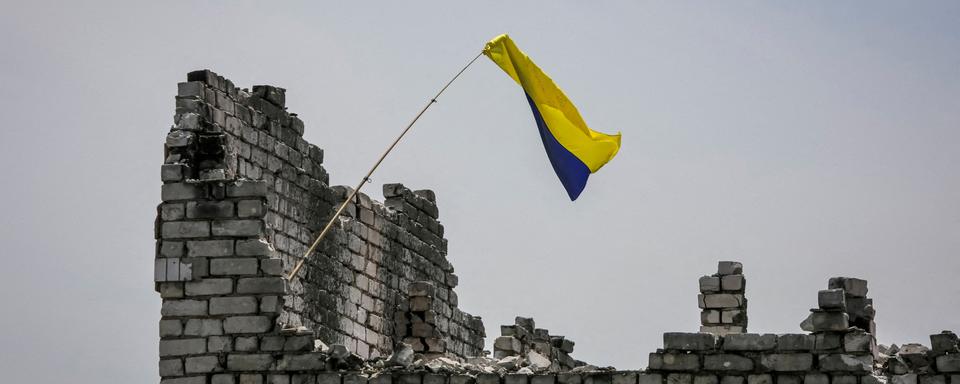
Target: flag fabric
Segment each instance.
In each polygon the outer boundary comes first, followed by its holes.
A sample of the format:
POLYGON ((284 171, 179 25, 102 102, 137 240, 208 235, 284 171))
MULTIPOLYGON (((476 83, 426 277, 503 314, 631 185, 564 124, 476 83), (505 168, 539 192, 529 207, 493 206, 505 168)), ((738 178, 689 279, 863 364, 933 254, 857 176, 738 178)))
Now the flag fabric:
POLYGON ((597 171, 617 154, 621 140, 621 134, 610 135, 595 131, 588 127, 573 104, 559 88, 527 55, 520 51, 512 40, 506 33, 493 39, 486 44, 483 53, 495 63, 523 88, 530 106, 548 157, 555 171, 571 200, 576 200, 585 187, 589 175, 597 171))

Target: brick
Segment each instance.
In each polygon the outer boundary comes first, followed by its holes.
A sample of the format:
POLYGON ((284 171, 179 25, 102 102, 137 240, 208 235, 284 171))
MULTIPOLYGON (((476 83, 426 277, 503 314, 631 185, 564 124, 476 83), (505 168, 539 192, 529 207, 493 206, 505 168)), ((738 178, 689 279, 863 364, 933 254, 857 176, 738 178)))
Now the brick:
POLYGON ((207 346, 208 352, 213 353, 228 352, 232 351, 232 338, 228 336, 215 336, 207 338, 207 346))
POLYGON ((695 375, 693 383, 696 384, 719 384, 719 378, 715 375, 695 375))
POLYGON ((237 213, 239 217, 243 218, 250 217, 254 217, 259 218, 264 216, 265 210, 265 206, 263 200, 243 200, 238 202, 237 207, 237 213))
POLYGON ((260 269, 265 275, 276 276, 282 276, 284 275, 282 259, 276 258, 269 259, 264 259, 260 260, 260 269))
POLYGON ((743 291, 745 287, 745 281, 744 276, 739 274, 731 275, 722 276, 720 286, 723 291, 743 291))
POLYGON ((693 376, 690 374, 671 373, 667 375, 666 382, 668 384, 692 384, 693 376))
POLYGON ((814 311, 800 324, 803 330, 810 332, 841 331, 846 331, 849 327, 848 315, 843 312, 832 312, 814 311))
POLYGON ((286 293, 286 281, 280 277, 263 277, 261 278, 242 278, 238 280, 237 291, 239 293, 269 294, 274 293, 282 294, 286 293))
POLYGON ((270 369, 274 362, 273 357, 269 354, 234 354, 227 355, 227 369, 234 371, 264 371, 270 369))
POLYGON ((199 336, 203 337, 221 335, 223 334, 222 320, 216 319, 188 319, 183 331, 184 335, 189 336, 199 336))
POLYGON ((663 343, 664 349, 670 350, 693 351, 705 351, 717 349, 718 340, 717 336, 709 333, 678 333, 672 332, 663 334, 663 343))
POLYGON ((263 223, 261 220, 219 220, 212 223, 212 234, 215 236, 258 236, 262 233, 263 223))
POLYGON ((844 290, 842 289, 828 289, 818 291, 818 307, 821 309, 825 309, 846 310, 846 304, 844 290))
POLYGON ((248 296, 242 296, 238 297, 214 297, 210 299, 210 315, 235 314, 251 314, 257 312, 258 305, 256 297, 248 296))
POLYGON ((705 293, 716 293, 720 291, 721 284, 720 283, 720 277, 710 276, 703 276, 699 278, 699 286, 700 292, 705 293))
POLYGON ((186 373, 190 374, 193 373, 208 373, 221 370, 218 357, 216 356, 201 356, 197 357, 187 357, 184 364, 186 373))
POLYGON ((918 382, 917 378, 917 374, 913 373, 908 373, 910 374, 892 375, 890 377, 890 384, 917 384, 918 382))
POLYGON ((275 251, 269 243, 262 239, 251 239, 247 240, 236 240, 236 254, 239 256, 265 256, 269 257, 274 255, 275 251))
POLYGON ((828 286, 831 289, 844 289, 846 296, 865 298, 868 291, 867 285, 867 281, 862 279, 846 277, 834 277, 829 279, 828 286))
POLYGON ((255 258, 218 258, 210 261, 210 273, 213 275, 256 275, 258 272, 259 260, 255 258))
POLYGON ((238 377, 240 377, 239 384, 264 384, 264 379, 263 375, 257 374, 242 374, 238 377))
MULTIPOLYGON (((530 384, 557 384, 555 374, 540 374, 536 375, 530 377, 530 384)), ((456 380, 455 378, 465 376, 450 376, 450 384, 473 384, 462 382, 466 380, 456 380)))
POLYGON ((745 300, 742 294, 702 294, 698 296, 700 308, 738 308, 743 307, 745 300))
POLYGON ((718 275, 727 275, 742 274, 742 270, 743 268, 742 263, 734 261, 719 261, 718 264, 718 275))
POLYGON ((161 316, 202 316, 207 315, 207 302, 203 300, 166 300, 162 303, 161 310, 161 316))
POLYGON ((254 336, 248 337, 237 337, 234 344, 234 350, 240 352, 256 352, 259 347, 259 341, 258 337, 254 336))
POLYGON ((341 380, 342 378, 340 374, 336 372, 322 372, 317 375, 317 384, 341 384, 341 380))
POLYGON ((773 377, 769 374, 753 374, 747 376, 747 384, 773 384, 773 377))
POLYGON ((159 354, 161 357, 172 356, 177 356, 201 354, 206 353, 206 340, 202 338, 196 338, 192 339, 186 339, 160 340, 159 347, 159 354))
POLYGON ((872 356, 859 356, 844 354, 827 354, 818 356, 820 370, 824 372, 851 372, 868 373, 872 371, 873 361, 872 356))
POLYGON ((202 198, 205 196, 205 192, 201 185, 197 184, 183 183, 169 183, 161 185, 161 197, 162 201, 192 200, 202 198))
POLYGON ((783 334, 778 336, 777 349, 779 351, 809 351, 814 349, 815 341, 815 336, 806 334, 783 334))
POLYGON ((803 379, 803 384, 829 384, 829 376, 825 374, 821 373, 807 373, 803 379))
POLYGON ((191 97, 204 98, 204 86, 203 82, 197 81, 190 81, 188 82, 184 82, 178 83, 178 96, 183 97, 191 97))
POLYGON ((183 330, 183 326, 181 320, 175 319, 168 320, 160 320, 159 325, 159 335, 161 338, 168 337, 173 337, 182 335, 183 330))
POLYGON ((163 221, 174 221, 183 220, 185 217, 185 209, 183 203, 165 203, 160 205, 160 216, 163 221))
POLYGON ((851 332, 844 334, 843 347, 845 352, 862 353, 872 353, 876 348, 876 343, 872 334, 864 332, 851 332))
POLYGON ((947 380, 947 375, 923 375, 919 377, 919 384, 946 384, 947 380))
POLYGON ((704 356, 704 370, 728 372, 732 371, 737 372, 748 372, 754 370, 754 364, 752 359, 738 355, 730 354, 718 354, 714 355, 708 355, 704 356))
POLYGON ((270 331, 273 327, 273 323, 269 317, 265 316, 237 316, 235 317, 229 317, 225 319, 223 324, 225 333, 231 334, 244 333, 264 333, 270 331))
POLYGON ((777 384, 802 384, 803 377, 795 375, 776 375, 776 380, 775 378, 777 384))
POLYGON ((197 296, 220 295, 228 294, 232 292, 233 282, 231 279, 217 279, 210 278, 197 281, 190 281, 185 283, 185 291, 187 296, 197 296))
POLYGON ((730 334, 723 337, 722 348, 729 351, 763 351, 776 349, 777 343, 777 335, 773 334, 730 334))
POLYGON ((232 201, 191 201, 186 203, 186 217, 193 219, 199 219, 230 218, 234 216, 234 205, 232 201))
POLYGON ((650 369, 669 371, 697 371, 700 367, 699 356, 694 354, 653 353, 649 354, 649 361, 648 365, 650 369))
POLYGON ((653 373, 640 373, 638 376, 638 384, 664 384, 664 380, 661 374, 653 373))
POLYGON ((936 366, 938 371, 943 372, 960 372, 960 354, 952 354, 948 355, 944 355, 936 357, 936 366))
POLYGON ((188 377, 170 378, 161 380, 159 384, 206 384, 206 376, 191 376, 193 377, 188 377))
POLYGON ((226 189, 226 193, 227 197, 266 197, 267 193, 267 186, 266 182, 262 181, 239 180, 233 183, 227 184, 226 189))
POLYGON ((182 376, 184 373, 183 362, 179 359, 161 359, 159 362, 159 374, 161 377, 178 376, 182 376))
MULTIPOLYGON (((621 371, 617 372, 610 373, 611 380, 611 384, 638 384, 637 373, 629 371, 621 371)), ((718 384, 716 383, 698 383, 701 384, 718 384)))
POLYGON ((760 362, 763 367, 768 370, 778 372, 800 372, 810 370, 813 364, 813 355, 808 353, 793 353, 789 354, 766 354, 761 356, 760 362))
POLYGON ((737 376, 723 375, 720 380, 720 384, 743 384, 746 382, 746 378, 742 376, 737 376))
MULTIPOLYGON (((503 384, 528 384, 528 376, 525 374, 512 373, 508 373, 503 375, 503 384)), ((427 384, 425 380, 423 384, 427 384)), ((594 383, 589 383, 592 384, 594 383)))
POLYGON ((260 299, 260 312, 265 313, 277 313, 282 309, 282 305, 278 296, 265 296, 260 299))
POLYGON ((161 236, 165 239, 188 238, 209 237, 210 233, 210 226, 208 222, 201 221, 197 222, 185 221, 175 221, 173 222, 164 222, 161 226, 161 236))
POLYGON ((179 241, 162 241, 160 246, 159 253, 161 257, 175 258, 184 256, 184 243, 179 241))

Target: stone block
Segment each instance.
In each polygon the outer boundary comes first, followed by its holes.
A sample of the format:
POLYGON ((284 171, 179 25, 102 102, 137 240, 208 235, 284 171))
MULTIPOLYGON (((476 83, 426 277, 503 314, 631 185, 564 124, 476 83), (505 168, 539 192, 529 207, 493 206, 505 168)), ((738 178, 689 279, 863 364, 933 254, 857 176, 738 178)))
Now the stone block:
POLYGON ((851 375, 832 375, 832 384, 858 384, 858 377, 851 375))
POLYGON ((701 323, 706 325, 709 324, 721 324, 721 310, 706 310, 706 309, 701 312, 701 323))
POLYGON ((777 347, 777 351, 796 351, 800 352, 813 350, 815 345, 815 336, 807 334, 783 334, 778 336, 777 347))
POLYGON ((745 327, 741 325, 705 325, 700 327, 700 333, 708 333, 715 334, 719 336, 724 336, 730 334, 740 334, 745 332, 745 327))
POLYGON ((747 376, 747 384, 773 384, 773 379, 772 375, 768 374, 752 374, 747 376))
POLYGON ((664 349, 670 350, 691 351, 706 351, 717 349, 718 339, 716 335, 708 333, 678 333, 672 332, 663 334, 663 341, 664 349))
POLYGON ((818 308, 826 310, 837 310, 846 311, 846 303, 844 291, 843 289, 828 289, 818 291, 818 308))
MULTIPOLYGON (((557 384, 556 378, 556 374, 540 374, 538 375, 534 375, 530 377, 530 384, 557 384)), ((462 377, 460 376, 450 376, 450 384, 466 384, 464 383, 459 383, 454 379, 457 377, 462 377)))
POLYGON ((164 300, 161 307, 161 316, 203 316, 207 315, 207 301, 203 300, 164 300))
POLYGON ((231 201, 218 201, 213 200, 209 201, 189 201, 186 205, 186 217, 193 219, 205 219, 226 218, 230 218, 234 216, 234 203, 231 201))
POLYGON ((259 271, 259 260, 256 258, 249 257, 247 258, 218 258, 210 260, 210 274, 219 276, 230 275, 256 275, 259 271))
POLYGON ((666 378, 666 384, 693 384, 693 375, 684 373, 669 373, 666 378))
POLYGON ((709 371, 730 372, 748 372, 754 370, 754 363, 752 359, 740 355, 730 354, 717 354, 713 355, 708 355, 704 356, 704 369, 709 371))
POLYGON ((931 343, 931 354, 938 355, 946 353, 960 353, 960 339, 954 332, 944 330, 939 334, 930 335, 931 343))
MULTIPOLYGON (((278 362, 277 367, 278 370, 291 371, 317 371, 322 370, 325 368, 327 361, 323 354, 317 353, 307 353, 309 354, 293 355, 287 354, 278 362)), ((344 383, 348 382, 345 378, 344 383)))
POLYGON ((719 292, 721 288, 721 284, 720 277, 712 276, 703 276, 699 278, 699 284, 700 292, 705 293, 715 293, 719 292))
MULTIPOLYGON (((503 375, 503 384, 528 384, 528 375, 524 374, 514 373, 508 373, 503 375)), ((428 384, 425 381, 424 384, 428 384)))
POLYGON ((198 336, 203 337, 219 335, 223 335, 222 321, 218 319, 187 319, 183 332, 185 336, 198 336))
POLYGON ((724 375, 726 376, 722 376, 720 380, 720 384, 745 384, 746 380, 746 378, 742 376, 738 376, 724 375))
MULTIPOLYGON (((368 380, 368 376, 364 374, 352 373, 347 373, 342 377, 343 384, 367 384, 368 380)), ((423 384, 428 384, 425 379, 423 384)), ((433 383, 436 384, 442 384, 440 383, 433 383)), ((433 376, 439 376, 438 374, 433 376)))
POLYGON ((342 377, 339 373, 335 372, 325 372, 317 374, 317 384, 341 384, 342 377))
POLYGON ((249 336, 245 337, 236 337, 234 344, 234 350, 240 352, 257 352, 259 347, 259 341, 258 337, 254 336, 249 336))
POLYGON ((947 384, 947 375, 942 375, 928 374, 924 375, 918 377, 919 381, 919 384, 947 384))
POLYGON ((274 358, 269 354, 240 354, 232 353, 227 356, 227 368, 232 371, 265 371, 271 369, 274 363, 274 358))
POLYGON ((201 280, 185 282, 185 291, 187 296, 197 296, 222 295, 231 293, 233 288, 233 282, 231 279, 215 278, 209 278, 201 280))
POLYGON ((789 354, 767 354, 761 355, 760 363, 765 369, 776 372, 803 372, 811 369, 813 364, 813 355, 808 353, 791 353, 789 354))
POLYGON ((719 380, 717 376, 712 374, 704 375, 703 374, 694 376, 693 384, 719 384, 719 380))
POLYGON ((742 274, 743 270, 742 263, 734 261, 720 261, 718 264, 718 275, 722 276, 727 275, 742 274))
POLYGON ((814 311, 799 325, 805 331, 811 332, 844 331, 849 328, 849 319, 847 314, 843 312, 832 312, 814 311))
POLYGON ((178 376, 182 376, 184 373, 183 362, 179 359, 161 359, 159 362, 159 374, 161 377, 178 376))
MULTIPOLYGON (((291 376, 286 374, 271 374, 267 376, 267 384, 291 384, 291 376)), ((313 376, 309 378, 314 379, 313 376)))
POLYGON ((206 340, 201 338, 196 338, 192 339, 174 339, 160 340, 159 347, 159 354, 161 357, 172 356, 178 356, 202 354, 206 352, 206 340))
POLYGON ((872 353, 876 348, 876 343, 873 335, 865 332, 851 332, 844 334, 843 343, 844 352, 859 353, 872 353))
POLYGON ((255 256, 274 257, 275 251, 267 241, 263 239, 248 239, 244 240, 236 240, 236 254, 239 256, 255 256))
POLYGON ((494 344, 494 349, 505 351, 516 352, 520 352, 522 349, 521 341, 511 336, 502 336, 495 339, 494 344))
POLYGON ((311 351, 314 346, 315 337, 311 334, 306 335, 288 336, 284 340, 283 349, 285 351, 311 351))
POLYGON ((256 313, 258 308, 257 298, 252 296, 240 296, 238 297, 214 297, 210 299, 210 314, 213 315, 236 314, 249 314, 256 313))
POLYGON ((802 377, 795 375, 776 375, 776 384, 802 384, 802 377))
POLYGON ((840 351, 842 346, 841 342, 842 338, 842 333, 832 332, 820 333, 813 335, 814 339, 814 351, 819 353, 826 352, 840 351))
POLYGON ((159 384, 206 384, 206 376, 193 376, 191 377, 187 377, 169 378, 161 380, 159 384))
MULTIPOLYGON (((501 375, 494 373, 481 373, 476 376, 476 384, 501 384, 501 375)), ((420 384, 419 380, 416 382, 411 382, 403 381, 395 384, 420 384)), ((401 374, 401 379, 403 376, 401 374)))
POLYGON ((827 354, 825 355, 818 355, 820 370, 824 372, 845 372, 866 374, 872 372, 873 360, 872 356, 860 356, 845 354, 827 354))
POLYGON ((887 378, 884 376, 880 376, 873 374, 862 376, 860 378, 860 384, 887 384, 887 378))
POLYGON ((743 291, 745 288, 745 280, 743 275, 739 274, 730 275, 722 276, 721 281, 721 289, 724 291, 743 291))
POLYGON ((918 384, 918 379, 917 374, 913 373, 908 373, 910 374, 892 375, 890 377, 890 384, 918 384))
POLYGON ((708 308, 706 309, 723 308, 738 308, 743 307, 745 303, 745 299, 742 294, 701 294, 698 296, 700 309, 708 308))
POLYGON ((260 350, 274 352, 278 351, 282 351, 285 341, 285 337, 277 335, 278 336, 265 336, 260 339, 260 350))
POLYGON ((286 294, 286 281, 281 277, 260 277, 258 278, 242 278, 238 280, 237 288, 237 292, 243 294, 249 293, 254 294, 286 294))
POLYGON ((582 384, 583 380, 582 381, 582 376, 578 373, 565 372, 557 374, 557 384, 582 384))
POLYGON ((161 237, 165 239, 192 238, 209 237, 210 233, 210 226, 208 222, 202 221, 174 221, 172 222, 164 222, 161 226, 161 237))
POLYGON ((232 345, 232 338, 228 336, 213 336, 207 338, 207 348, 208 352, 213 353, 230 352, 233 350, 232 345))
POLYGON ((267 197, 267 183, 263 181, 243 180, 239 180, 226 185, 226 197, 267 197))
POLYGON ((273 322, 270 317, 264 316, 236 316, 226 318, 223 322, 224 332, 230 334, 255 333, 264 333, 270 331, 273 326, 273 322))
POLYGON ((723 337, 722 345, 722 349, 728 351, 771 351, 776 349, 778 336, 774 334, 730 334, 723 337))
POLYGON ((216 220, 211 225, 212 234, 215 236, 235 236, 240 237, 247 236, 249 237, 258 236, 262 233, 263 225, 263 220, 243 219, 239 219, 237 220, 216 220))
POLYGON ((650 353, 648 367, 653 370, 674 371, 695 371, 700 369, 700 363, 699 356, 695 354, 669 353, 650 353))
POLYGON ((205 192, 201 185, 188 183, 169 183, 161 185, 161 200, 165 202, 169 201, 192 200, 202 198, 205 196, 205 192))
POLYGON ((282 309, 282 305, 280 300, 278 296, 265 296, 260 299, 260 312, 265 313, 277 313, 282 309))
MULTIPOLYGON (((389 373, 377 373, 369 379, 368 384, 393 384, 392 377, 389 373)), ((459 381, 455 382, 451 379, 451 384, 474 384, 473 380, 469 381, 459 381)), ((474 378, 467 376, 471 379, 474 378)))
POLYGON ((936 367, 939 372, 947 372, 951 373, 956 372, 960 372, 960 354, 951 354, 947 355, 936 356, 936 367))
POLYGON ((187 374, 200 373, 208 373, 222 370, 217 356, 199 356, 197 357, 188 357, 185 361, 185 371, 187 374))
POLYGON ((181 320, 175 319, 170 319, 168 320, 160 320, 159 325, 159 335, 161 338, 170 337, 174 337, 182 335, 183 329, 181 320))
POLYGON ((415 281, 410 283, 408 290, 408 296, 415 297, 434 297, 436 293, 436 287, 432 283, 425 281, 415 281))
POLYGON ((862 279, 846 277, 834 277, 829 279, 828 286, 831 289, 843 289, 847 296, 863 298, 866 297, 868 290, 867 285, 867 281, 862 279))
POLYGON ((239 384, 263 384, 265 383, 263 375, 259 374, 240 374, 239 377, 239 384))
POLYGON ((638 373, 638 384, 664 384, 664 379, 661 374, 655 373, 638 373))
MULTIPOLYGON (((449 384, 476 384, 476 379, 468 375, 458 374, 456 375, 451 375, 449 378, 449 384)), ((539 375, 531 378, 531 384, 557 384, 553 381, 548 381, 544 378, 548 377, 553 378, 555 377, 552 375, 539 375)), ((370 384, 381 384, 379 383, 372 383, 372 379, 370 384)), ((384 383, 387 384, 392 384, 390 383, 384 383)))
POLYGON ((258 200, 242 200, 237 203, 237 213, 240 218, 260 218, 264 216, 265 210, 265 205, 263 200, 256 199, 258 200))
POLYGON ((827 374, 816 372, 811 372, 813 373, 808 373, 804 376, 803 380, 803 384, 829 384, 829 377, 827 374))
POLYGON ((721 323, 726 324, 746 324, 746 313, 739 309, 734 309, 732 310, 723 310, 721 313, 721 323))

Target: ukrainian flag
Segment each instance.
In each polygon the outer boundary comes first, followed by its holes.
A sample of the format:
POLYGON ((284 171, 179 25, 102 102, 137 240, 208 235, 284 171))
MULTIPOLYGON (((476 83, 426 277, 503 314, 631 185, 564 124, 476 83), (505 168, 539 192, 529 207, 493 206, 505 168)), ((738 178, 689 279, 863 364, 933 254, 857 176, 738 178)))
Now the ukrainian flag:
POLYGON ((504 34, 493 39, 486 44, 483 53, 495 63, 523 88, 537 124, 548 158, 571 200, 576 200, 585 187, 589 175, 597 171, 617 154, 621 140, 621 134, 610 135, 595 131, 588 127, 573 104, 559 88, 527 55, 520 51, 508 35, 504 34))

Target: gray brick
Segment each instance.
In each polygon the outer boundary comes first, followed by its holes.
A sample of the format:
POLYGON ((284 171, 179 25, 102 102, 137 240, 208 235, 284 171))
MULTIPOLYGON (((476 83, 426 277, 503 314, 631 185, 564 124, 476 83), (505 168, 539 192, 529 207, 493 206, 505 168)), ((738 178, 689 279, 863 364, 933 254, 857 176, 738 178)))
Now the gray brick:
POLYGON ((648 363, 649 369, 669 371, 697 371, 700 367, 699 355, 693 354, 654 353, 649 354, 649 365, 648 363))
POLYGON ((265 256, 269 257, 274 255, 275 252, 270 245, 265 240, 259 239, 251 239, 247 240, 236 240, 236 253, 240 256, 265 256))
POLYGON ((218 319, 188 319, 183 331, 184 335, 189 336, 199 336, 203 337, 210 336, 222 335, 223 333, 222 321, 218 319))
POLYGON ((260 268, 263 273, 267 275, 274 276, 282 276, 284 275, 282 259, 276 258, 272 258, 270 259, 264 259, 260 260, 260 268))
POLYGON ((270 369, 274 362, 273 357, 269 354, 238 354, 234 353, 227 356, 227 369, 234 371, 264 371, 270 369))
POLYGON ((773 377, 769 374, 753 374, 747 376, 747 384, 773 384, 773 377))
POLYGON ((212 232, 214 236, 258 236, 262 233, 263 223, 261 220, 219 220, 212 223, 212 232))
MULTIPOLYGON (((277 369, 287 371, 314 371, 323 370, 326 365, 326 360, 322 354, 316 353, 309 353, 307 354, 294 355, 288 354, 286 355, 278 362, 277 369)), ((363 380, 364 384, 367 380, 363 380)))
POLYGON ((160 216, 163 221, 172 221, 183 220, 185 216, 185 211, 183 203, 166 203, 160 205, 160 216))
POLYGON ((265 206, 263 200, 243 200, 238 202, 237 207, 237 212, 239 217, 243 218, 250 217, 254 217, 259 218, 264 216, 265 210, 265 206))
POLYGON ((236 384, 235 378, 232 373, 228 374, 216 374, 211 376, 210 384, 236 384))
POLYGON ((169 183, 161 185, 161 197, 162 201, 192 200, 201 198, 205 196, 205 192, 201 185, 186 183, 169 183))
POLYGON ((845 295, 843 289, 830 289, 826 290, 820 290, 818 293, 818 307, 822 309, 829 309, 846 310, 846 306, 845 295))
POLYGON ((211 260, 210 265, 210 273, 213 275, 256 275, 258 271, 259 260, 255 258, 220 258, 211 260))
POLYGON ((174 336, 178 336, 182 335, 183 330, 183 326, 181 321, 177 319, 172 319, 168 320, 160 320, 159 325, 159 335, 161 338, 174 336))
POLYGON ((960 372, 960 354, 952 354, 948 355, 944 355, 936 357, 936 366, 938 371, 943 372, 960 372))
POLYGON ((263 375, 257 374, 241 374, 239 384, 265 384, 263 375))
POLYGON ((666 384, 692 384, 693 376, 690 374, 671 373, 667 375, 666 384))
POLYGON ((185 283, 185 291, 187 296, 197 296, 220 295, 232 293, 233 283, 232 279, 224 278, 214 279, 216 278, 209 278, 198 281, 190 281, 185 283))
POLYGON ((207 348, 210 353, 228 352, 232 351, 232 338, 228 336, 213 336, 207 338, 207 348))
POLYGON ((839 312, 827 312, 817 311, 811 313, 800 325, 803 330, 810 332, 841 331, 846 331, 849 327, 849 322, 847 313, 839 312))
POLYGON ((197 338, 191 339, 160 340, 159 349, 159 353, 161 357, 172 356, 177 356, 201 354, 206 352, 206 340, 201 338, 197 338))
POLYGON ((820 370, 824 372, 857 372, 868 373, 872 371, 873 361, 872 356, 859 356, 843 354, 818 355, 820 370))
POLYGON ((265 296, 260 299, 260 312, 265 313, 276 313, 281 311, 282 307, 280 300, 278 296, 265 296))
POLYGON ((744 276, 739 274, 731 275, 722 276, 721 281, 721 286, 722 290, 727 291, 740 291, 744 290, 745 286, 745 281, 744 276))
POLYGON ((248 296, 242 296, 238 297, 214 297, 210 299, 210 315, 235 314, 251 314, 257 312, 258 305, 256 297, 248 296))
MULTIPOLYGON (((557 374, 557 384, 582 384, 582 376, 578 373, 565 372, 557 374)), ((480 384, 478 380, 478 384, 480 384)))
POLYGON ((832 289, 838 288, 844 289, 846 296, 865 298, 868 291, 867 285, 867 281, 862 279, 846 277, 834 277, 829 279, 828 283, 828 287, 832 289))
POLYGON ((179 359, 161 359, 159 362, 159 374, 161 377, 178 376, 182 376, 184 373, 183 362, 179 359))
POLYGON ((267 378, 267 384, 291 384, 291 376, 284 374, 270 374, 267 378))
POLYGON ((704 369, 712 371, 725 371, 746 372, 754 370, 754 364, 752 359, 738 355, 730 354, 704 355, 704 369))
POLYGON ((766 369, 777 372, 798 372, 811 370, 813 362, 813 355, 806 353, 793 353, 789 354, 770 354, 762 355, 760 361, 762 366, 766 369))
POLYGON ((165 241, 167 240, 161 242, 159 252, 160 256, 167 257, 175 258, 184 256, 184 243, 180 241, 165 241))
POLYGON ((845 352, 852 352, 871 353, 876 347, 875 339, 870 333, 862 332, 849 332, 844 335, 843 347, 845 352))
MULTIPOLYGON (((528 375, 524 374, 512 373, 508 373, 504 375, 503 380, 504 384, 528 384, 528 375)), ((428 384, 425 379, 423 384, 428 384)), ((600 383, 589 383, 592 384, 602 384, 600 383)), ((609 384, 608 382, 603 384, 609 384)))
POLYGON ((173 222, 164 222, 161 226, 161 236, 165 239, 188 238, 209 237, 210 233, 210 226, 208 222, 202 221, 193 222, 187 221, 175 221, 173 222))
POLYGON ((178 83, 178 96, 183 97, 191 97, 204 98, 204 91, 205 87, 203 82, 197 81, 192 81, 188 82, 184 82, 178 83))
POLYGON ((224 320, 224 331, 229 334, 246 333, 264 333, 269 331, 273 328, 273 323, 269 317, 265 316, 238 316, 234 317, 229 317, 224 320))
POLYGON ((716 349, 718 340, 716 335, 705 333, 683 333, 671 332, 663 334, 663 341, 664 349, 671 350, 694 351, 704 351, 716 349))
POLYGON ((221 370, 221 368, 217 356, 201 356, 197 357, 188 357, 185 361, 185 370, 187 374, 196 373, 207 373, 221 370))
POLYGON ((719 384, 719 380, 717 376, 710 374, 705 375, 696 375, 694 378, 694 384, 719 384))
POLYGON ((775 349, 777 345, 777 335, 773 334, 731 334, 723 336, 722 349, 730 351, 762 351, 775 349))
MULTIPOLYGON (((556 374, 539 374, 530 377, 530 384, 556 384, 556 374)), ((467 379, 458 379, 462 377, 465 378, 471 378, 468 376, 463 376, 455 375, 450 377, 449 384, 474 384, 474 383, 465 382, 470 380, 467 379)))
POLYGON ((267 193, 267 184, 263 181, 259 181, 239 180, 233 183, 227 184, 226 189, 226 193, 228 197, 266 197, 267 193))
POLYGON ((700 292, 705 293, 715 293, 720 291, 720 277, 710 276, 703 276, 699 278, 699 286, 700 292))
POLYGON ((162 303, 161 312, 161 316, 202 316, 207 315, 207 302, 203 300, 166 300, 162 303))
POLYGON ((717 308, 738 308, 743 306, 745 300, 742 294, 702 294, 698 296, 700 309, 706 308, 710 309, 717 308))
POLYGON ((161 380, 159 384, 206 384, 206 376, 191 376, 193 377, 188 377, 170 378, 161 380))
POLYGON ((341 384, 341 374, 334 372, 324 372, 317 375, 317 384, 341 384))
MULTIPOLYGON (((638 384, 637 379, 637 373, 630 371, 620 371, 611 373, 612 384, 638 384)), ((716 383, 698 383, 701 384, 718 384, 716 383)))
POLYGON ((825 374, 821 373, 808 373, 804 376, 803 383, 806 384, 829 384, 829 376, 825 374))
POLYGON ((245 293, 264 294, 277 293, 282 294, 286 292, 285 280, 281 277, 265 277, 261 278, 243 278, 238 280, 237 291, 239 293, 245 293))
POLYGON ((725 275, 742 274, 743 265, 739 262, 733 261, 720 261, 718 264, 718 275, 725 275))
POLYGON ((726 376, 722 376, 720 380, 720 384, 745 384, 746 380, 746 378, 742 376, 736 376, 724 375, 726 376))
POLYGON ((254 352, 258 350, 259 340, 257 336, 251 336, 247 337, 237 337, 235 341, 235 345, 234 350, 240 352, 254 352))
POLYGON ((655 373, 640 373, 638 376, 638 384, 664 384, 662 375, 655 373))
POLYGON ((188 218, 195 219, 199 218, 202 219, 208 218, 212 219, 217 218, 230 218, 234 216, 234 203, 231 201, 192 201, 186 203, 186 214, 188 218))
POLYGON ((814 349, 815 343, 815 336, 806 334, 784 334, 778 336, 777 349, 779 351, 809 351, 814 349))

